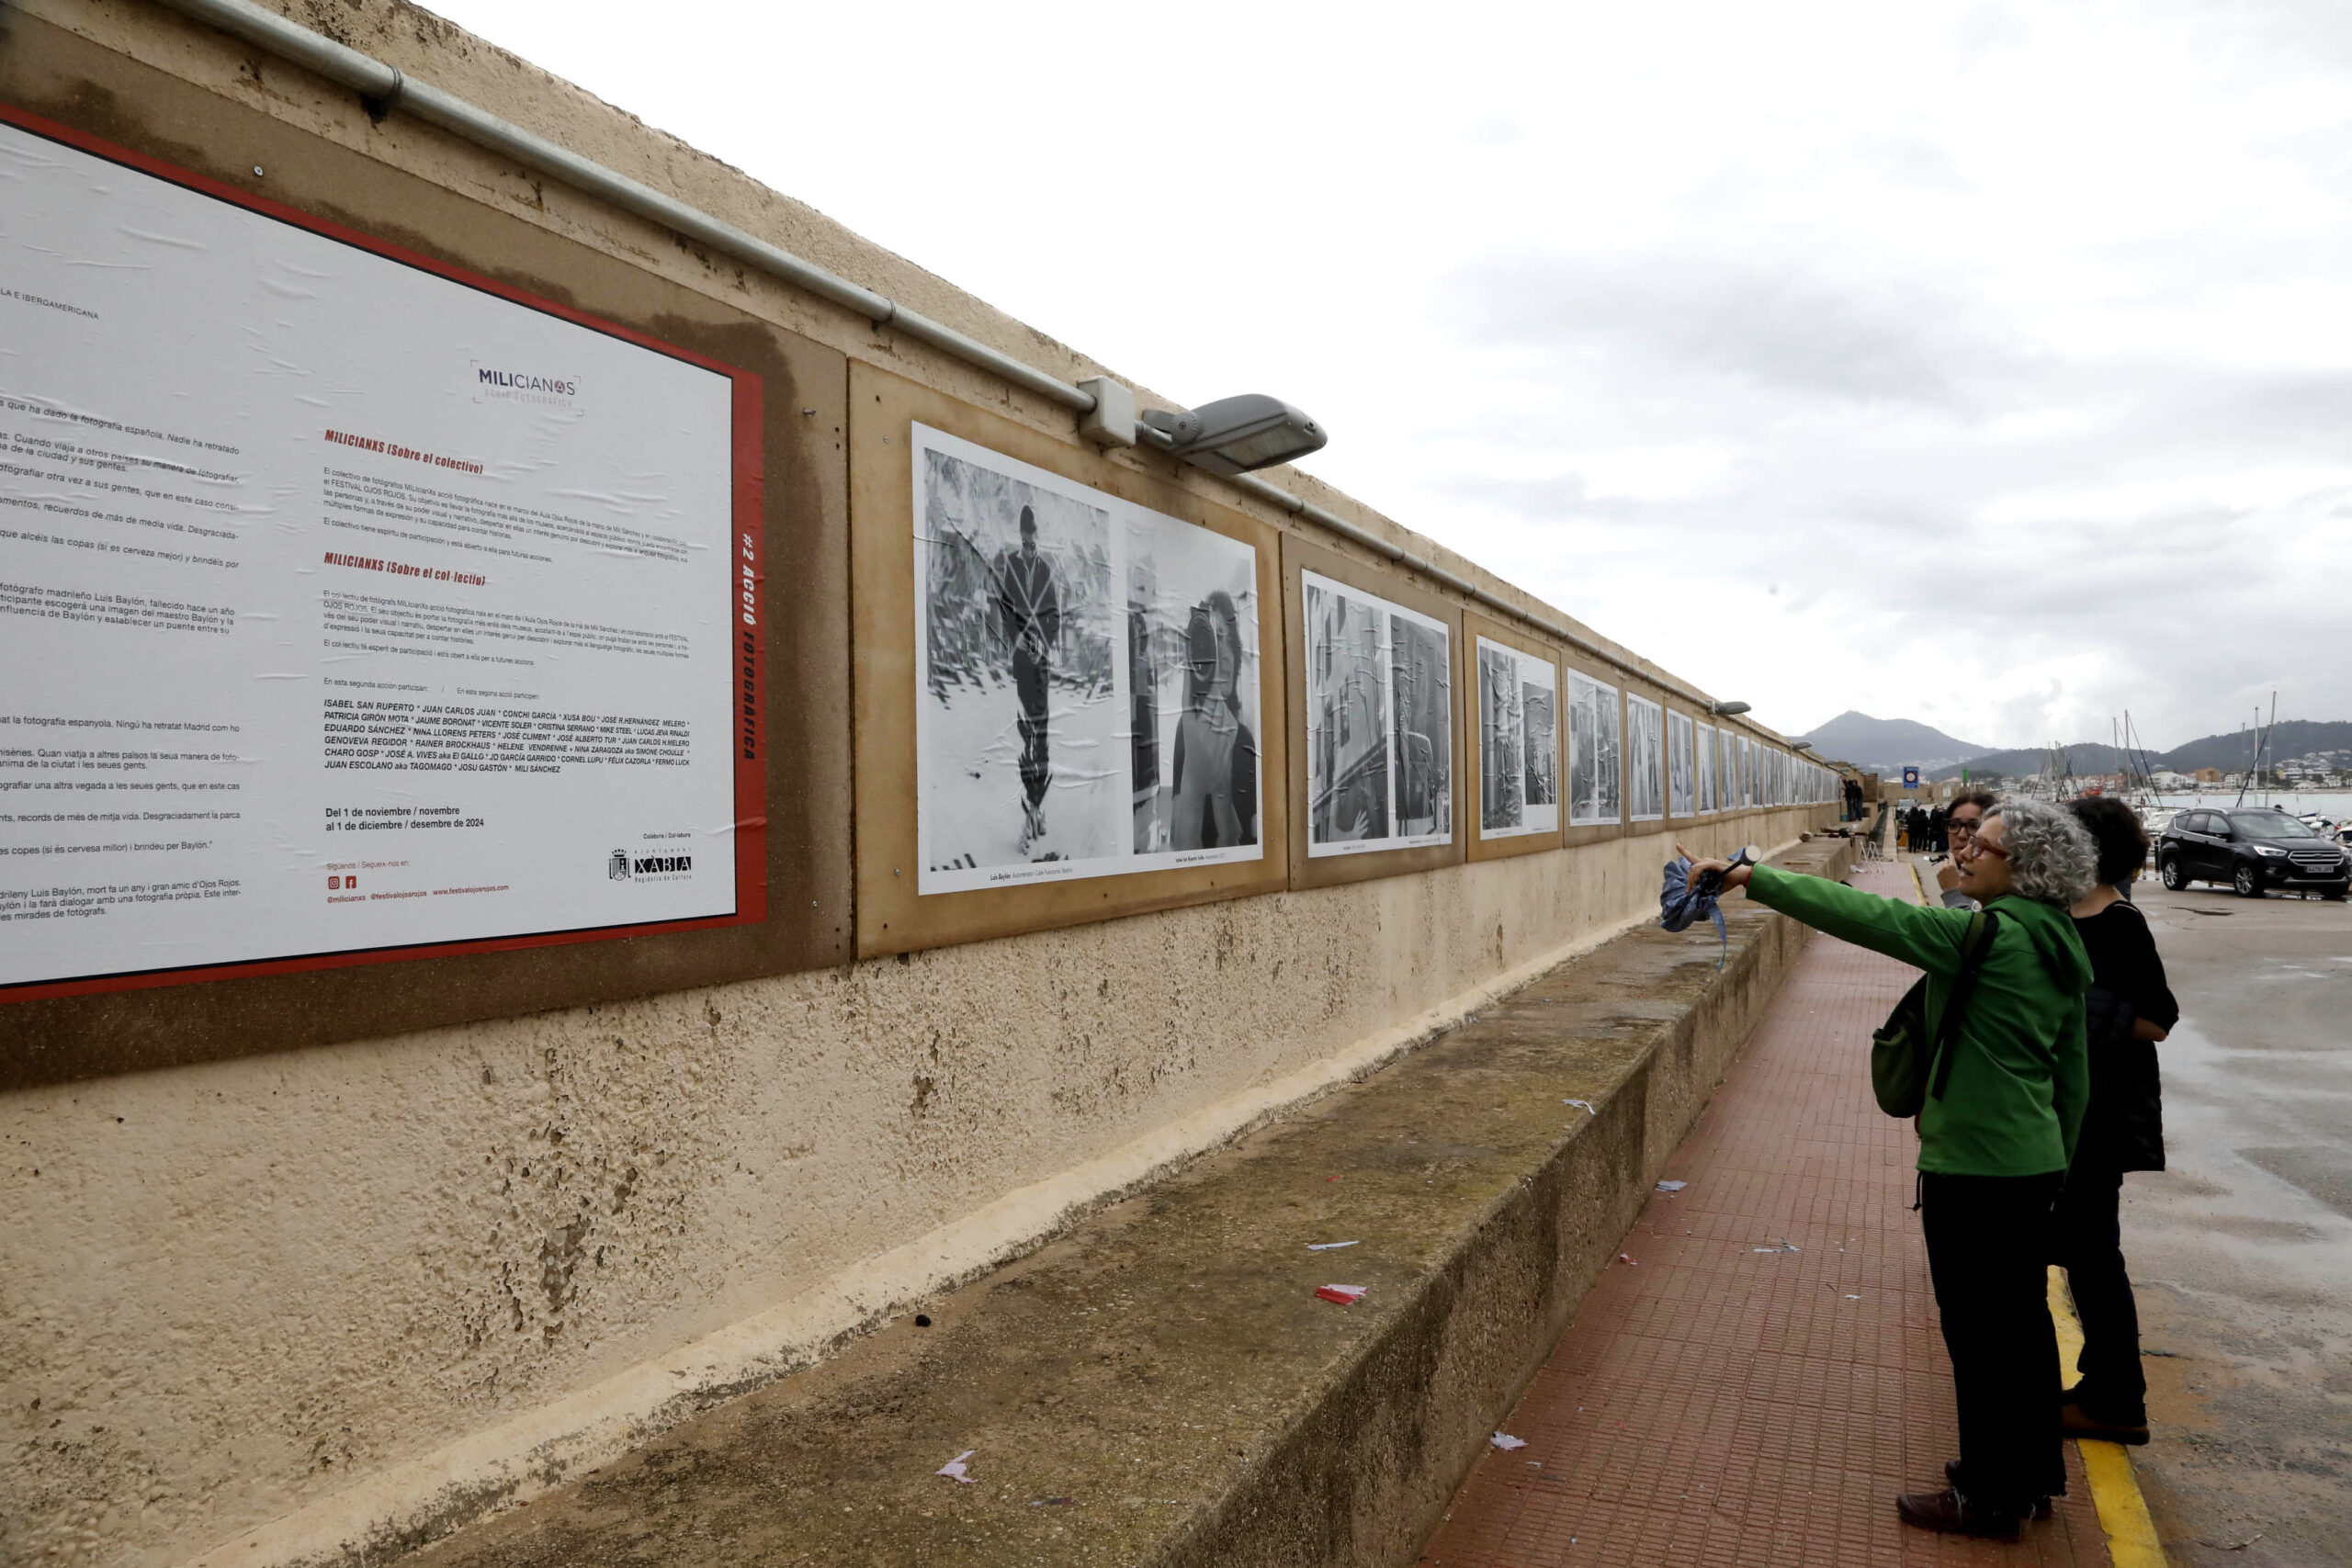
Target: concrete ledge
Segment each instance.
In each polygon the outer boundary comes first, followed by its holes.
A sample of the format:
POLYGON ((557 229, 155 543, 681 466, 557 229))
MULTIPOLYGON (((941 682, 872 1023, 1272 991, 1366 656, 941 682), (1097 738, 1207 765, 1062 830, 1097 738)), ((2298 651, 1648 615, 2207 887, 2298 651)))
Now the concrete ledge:
MULTIPOLYGON (((926 1307, 930 1326, 903 1318, 826 1363, 694 1419, 618 1462, 412 1558, 434 1565, 760 1563, 1309 1564, 1409 1562, 1498 1417, 1532 1375, 1634 1218, 1657 1172, 1693 1122, 1804 941, 1804 928, 1734 898, 1732 959, 1718 975, 1712 928, 1674 937, 1647 927, 1561 965, 1436 1043, 1086 1223, 1063 1239, 926 1307), (1338 1281, 1370 1287, 1353 1308, 1317 1301, 1315 1287, 1338 1281), (933 1473, 968 1449, 969 1486, 933 1473)), ((1819 840, 1778 858, 1792 868, 1843 875, 1850 844, 1819 840)))

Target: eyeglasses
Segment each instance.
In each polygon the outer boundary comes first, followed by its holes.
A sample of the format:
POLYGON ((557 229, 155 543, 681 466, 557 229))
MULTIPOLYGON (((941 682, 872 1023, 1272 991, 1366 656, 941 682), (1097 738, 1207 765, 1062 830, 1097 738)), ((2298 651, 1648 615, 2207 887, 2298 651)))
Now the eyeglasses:
POLYGON ((1973 834, 1979 829, 1979 818, 1961 818, 1954 817, 1948 820, 1948 830, 1952 833, 1973 834))
POLYGON ((1969 843, 1963 848, 1954 848, 1955 859, 1964 854, 1972 859, 1982 854, 1990 854, 2004 860, 2011 859, 2009 853, 2003 847, 1988 839, 1972 832, 1969 843))

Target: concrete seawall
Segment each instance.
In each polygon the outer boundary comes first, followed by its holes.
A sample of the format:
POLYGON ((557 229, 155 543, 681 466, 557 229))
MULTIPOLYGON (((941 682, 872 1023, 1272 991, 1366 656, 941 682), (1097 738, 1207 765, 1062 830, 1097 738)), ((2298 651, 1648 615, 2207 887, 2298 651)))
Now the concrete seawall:
MULTIPOLYGON (((1030 1258, 921 1306, 824 1365, 692 1421, 614 1466, 423 1554, 435 1568, 513 1568, 565 1562, 1366 1564, 1408 1562, 1462 1477, 1603 1267, 1807 937, 1804 927, 1735 900, 1733 958, 1718 975, 1713 942, 1641 929, 1547 972, 1434 1043, 1107 1212, 1030 1258), (1361 1303, 1341 1309, 1312 1295, 1332 1279, 1370 1287, 1361 1303), (967 1448, 969 1490, 930 1473, 967 1448), (1358 1244, 1317 1254, 1308 1242, 1358 1244)), ((1841 875, 1850 847, 1828 840, 1781 858, 1791 867, 1841 875)))

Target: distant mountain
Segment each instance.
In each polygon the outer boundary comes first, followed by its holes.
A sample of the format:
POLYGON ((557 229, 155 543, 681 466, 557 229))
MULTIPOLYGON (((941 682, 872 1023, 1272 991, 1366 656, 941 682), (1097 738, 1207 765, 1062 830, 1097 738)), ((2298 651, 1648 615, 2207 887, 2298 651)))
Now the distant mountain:
MULTIPOLYGON (((2148 754, 2145 760, 2152 769, 2192 773, 2202 768, 2244 772, 2253 758, 2255 738, 2251 729, 2204 737, 2163 752, 2148 754)), ((2290 761, 2315 751, 2352 750, 2352 722, 2280 721, 2276 727, 2269 754, 2274 761, 2290 761)), ((2019 776, 2042 773, 2048 757, 2047 748, 2029 748, 1973 755, 1962 763, 1934 768, 1930 778, 1959 778, 1963 767, 1972 777, 1991 774, 2019 776)), ((2120 772, 2124 753, 2109 744, 2084 742, 2063 748, 2074 773, 2079 776, 2120 772)))
POLYGON ((1908 765, 1932 771, 1950 765, 1956 769, 1959 763, 1986 749, 1954 738, 1929 726, 1909 719, 1881 719, 1850 709, 1798 739, 1809 742, 1822 757, 1851 762, 1863 771, 1887 774, 1908 765))
MULTIPOLYGON (((2250 729, 2240 733, 2217 735, 2188 742, 2157 758, 2156 765, 2187 773, 2207 766, 2226 772, 2245 770, 2253 756, 2254 736, 2250 729)), ((2269 750, 2272 759, 2291 760, 2313 751, 2352 750, 2352 722, 2286 721, 2277 723, 2269 750)))
MULTIPOLYGON (((1965 771, 1972 779, 1996 775, 2014 777, 2042 773, 2049 755, 2048 748, 2030 748, 1989 752, 1969 758, 1964 763, 1938 768, 1928 776, 1939 779, 1958 779, 1965 771)), ((2102 743, 2078 743, 2062 748, 2075 775, 2083 776, 2120 772, 2124 754, 2119 748, 2102 743)), ((2156 761, 2155 767, 2167 765, 2156 761)))

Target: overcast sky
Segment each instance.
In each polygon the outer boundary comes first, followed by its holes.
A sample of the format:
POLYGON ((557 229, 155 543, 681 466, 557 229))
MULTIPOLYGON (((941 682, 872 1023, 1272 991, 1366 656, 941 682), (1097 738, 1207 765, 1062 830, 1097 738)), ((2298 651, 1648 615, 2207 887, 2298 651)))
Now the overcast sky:
POLYGON ((1305 467, 1793 734, 1847 709, 1919 719, 1987 746, 2106 738, 2126 706, 2156 748, 2238 726, 2276 685, 2281 717, 2352 718, 2352 15, 2328 0, 2090 5, 1062 6, 863 6, 437 0, 438 12, 668 130, 1159 391, 1193 403, 1247 389, 1285 396, 1328 423, 1332 444, 1305 467))

